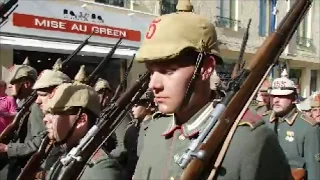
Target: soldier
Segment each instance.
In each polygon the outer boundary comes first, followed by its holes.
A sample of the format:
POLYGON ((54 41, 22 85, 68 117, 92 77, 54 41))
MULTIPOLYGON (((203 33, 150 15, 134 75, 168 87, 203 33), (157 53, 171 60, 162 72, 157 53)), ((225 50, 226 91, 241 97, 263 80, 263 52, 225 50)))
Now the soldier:
POLYGON ((257 104, 253 104, 250 108, 255 111, 260 115, 262 115, 266 113, 271 110, 270 101, 270 97, 268 93, 268 89, 270 88, 270 84, 269 80, 265 80, 261 87, 260 88, 257 97, 257 104))
POLYGON ((63 83, 70 83, 71 81, 70 77, 65 74, 61 71, 62 66, 62 62, 59 58, 54 65, 52 70, 47 69, 42 71, 39 75, 37 80, 33 86, 33 89, 37 91, 37 95, 36 103, 39 104, 41 109, 43 104, 47 103, 50 94, 55 87, 63 83))
POLYGON ((177 12, 193 12, 193 6, 190 2, 190 0, 179 0, 176 7, 177 12))
POLYGON ((320 124, 320 93, 316 95, 312 98, 311 103, 311 116, 318 124, 319 126, 320 124))
MULTIPOLYGON (((178 179, 183 170, 176 162, 189 145, 191 141, 195 139, 207 124, 207 117, 213 109, 212 105, 209 101, 211 96, 210 77, 216 65, 223 62, 219 54, 217 37, 215 28, 211 22, 199 15, 188 12, 178 12, 157 17, 152 23, 145 37, 135 59, 141 63, 145 63, 146 67, 151 74, 149 87, 153 92, 159 112, 154 115, 145 137, 143 149, 138 161, 133 179, 178 179), (187 103, 182 103, 195 69, 196 60, 202 56, 203 63, 195 81, 195 85, 190 88, 192 95, 187 103)), ((236 131, 218 173, 216 179, 239 179, 243 180, 254 179, 285 179, 290 176, 290 170, 280 146, 274 133, 264 125, 261 117, 248 110, 236 131)))
POLYGON ((146 97, 142 97, 134 106, 132 109, 132 113, 133 119, 129 125, 125 134, 124 140, 124 144, 126 151, 127 161, 125 164, 129 177, 132 177, 137 162, 143 146, 144 137, 152 116, 154 110, 152 101, 153 100, 146 97))
POLYGON ((106 107, 107 103, 108 105, 112 97, 113 93, 108 81, 101 78, 100 77, 94 87, 95 91, 98 92, 100 100, 101 106, 102 108, 106 107))
MULTIPOLYGON (((0 154, 5 154, 9 160, 5 167, 1 170, 0 175, 0 179, 16 179, 22 169, 27 161, 33 153, 37 151, 42 139, 42 133, 46 130, 42 120, 43 118, 43 114, 40 109, 38 105, 35 103, 31 105, 30 110, 31 111, 27 122, 23 125, 19 135, 19 139, 15 142, 11 142, 7 145, 0 143, 0 154)), ((29 63, 27 57, 25 61, 22 65, 14 65, 10 70, 9 75, 7 80, 9 84, 8 88, 13 96, 19 100, 19 106, 21 106, 26 99, 32 92, 32 87, 35 82, 37 78, 37 73, 35 69, 28 65, 29 63)), ((1 163, 5 163, 5 160, 1 159, 1 163)))
MULTIPOLYGON (((36 178, 43 178, 45 173, 45 179, 57 179, 60 172, 59 169, 59 161, 61 156, 67 154, 68 150, 72 149, 94 124, 100 112, 100 104, 99 97, 92 87, 82 84, 84 80, 84 66, 82 66, 73 83, 65 83, 58 86, 53 90, 48 101, 43 108, 46 113, 43 120, 48 130, 48 137, 55 142, 56 146, 60 146, 60 152, 55 152, 55 161, 52 157, 49 162, 47 160, 42 164, 41 168, 46 170, 46 167, 50 167, 49 171, 44 171, 39 174, 38 173, 36 178)), ((81 175, 81 179, 120 179, 120 166, 116 160, 110 159, 105 150, 101 148, 93 157, 85 168, 84 173, 81 175)))
POLYGON ((316 125, 315 121, 305 115, 301 112, 297 110, 295 103, 297 97, 296 86, 293 81, 287 78, 287 74, 282 74, 282 77, 276 79, 272 82, 272 86, 269 92, 271 99, 272 111, 264 115, 265 120, 268 126, 277 134, 280 144, 286 155, 290 165, 293 170, 305 168, 307 172, 305 179, 320 180, 320 133, 316 125))

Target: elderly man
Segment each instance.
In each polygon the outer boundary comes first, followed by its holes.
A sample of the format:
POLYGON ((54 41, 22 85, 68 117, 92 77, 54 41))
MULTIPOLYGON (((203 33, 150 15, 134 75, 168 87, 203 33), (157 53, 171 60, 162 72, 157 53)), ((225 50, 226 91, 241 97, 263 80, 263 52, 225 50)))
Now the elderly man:
MULTIPOLYGON (((187 149, 191 142, 197 138, 208 122, 208 117, 213 108, 211 100, 210 77, 218 63, 222 63, 219 51, 216 31, 214 25, 204 17, 190 12, 177 12, 158 17, 153 20, 137 54, 135 60, 141 63, 145 63, 146 67, 151 74, 149 86, 153 93, 159 112, 154 114, 144 140, 144 146, 138 161, 133 179, 179 179, 184 169, 178 165, 181 156, 187 149), (190 97, 184 98, 187 91, 190 97), (196 78, 192 79, 194 73, 196 78), (195 64, 200 64, 199 68, 195 64)), ((264 124, 262 118, 248 110, 246 114, 242 119, 232 140, 221 165, 218 170, 215 179, 239 179, 243 180, 264 179, 283 180, 290 176, 289 167, 286 163, 285 156, 279 145, 274 133, 264 124), (251 116, 256 118, 246 117, 251 116)), ((206 178, 205 172, 202 178, 206 178)))
POLYGON ((311 117, 316 121, 319 126, 320 126, 320 93, 318 94, 316 94, 313 98, 312 96, 311 105, 311 117))
POLYGON ((273 81, 270 91, 272 111, 264 115, 265 120, 268 126, 277 134, 280 144, 286 155, 293 172, 297 172, 306 169, 306 174, 305 179, 314 180, 320 180, 320 133, 315 121, 305 115, 301 112, 297 110, 295 103, 297 98, 296 85, 288 78, 286 74, 283 74, 281 78, 278 78, 273 81))

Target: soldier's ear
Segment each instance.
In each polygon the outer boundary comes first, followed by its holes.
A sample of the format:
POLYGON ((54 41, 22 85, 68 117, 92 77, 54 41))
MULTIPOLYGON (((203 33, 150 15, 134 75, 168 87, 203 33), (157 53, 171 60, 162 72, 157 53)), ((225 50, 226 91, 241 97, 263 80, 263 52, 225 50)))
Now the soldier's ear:
POLYGON ((88 115, 85 113, 81 113, 79 117, 79 119, 77 123, 77 128, 84 126, 88 120, 88 115))
POLYGON ((211 78, 210 77, 214 70, 216 63, 215 58, 212 56, 206 56, 204 60, 203 66, 202 66, 201 70, 202 80, 206 80, 211 78))

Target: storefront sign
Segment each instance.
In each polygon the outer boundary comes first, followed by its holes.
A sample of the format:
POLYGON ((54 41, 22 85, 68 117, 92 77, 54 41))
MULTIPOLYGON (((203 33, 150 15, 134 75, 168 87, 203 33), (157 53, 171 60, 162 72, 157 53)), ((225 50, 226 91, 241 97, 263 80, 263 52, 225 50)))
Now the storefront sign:
POLYGON ((131 30, 101 25, 86 23, 68 20, 57 19, 31 15, 26 14, 14 13, 13 16, 13 25, 15 26, 29 28, 46 30, 72 33, 81 34, 85 34, 90 35, 94 31, 97 36, 112 38, 118 38, 122 37, 127 40, 132 41, 139 42, 141 39, 141 35, 140 31, 131 30))

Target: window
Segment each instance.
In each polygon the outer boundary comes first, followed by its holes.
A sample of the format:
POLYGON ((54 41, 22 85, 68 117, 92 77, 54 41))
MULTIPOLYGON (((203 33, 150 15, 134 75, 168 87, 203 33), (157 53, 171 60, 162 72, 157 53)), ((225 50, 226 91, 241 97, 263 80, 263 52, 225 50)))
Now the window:
POLYGON ((312 24, 313 7, 315 6, 312 6, 309 10, 308 14, 306 15, 304 19, 300 24, 297 31, 297 43, 299 46, 308 47, 308 48, 312 46, 313 45, 312 34, 312 24))
POLYGON ((165 14, 169 14, 175 12, 176 12, 176 7, 178 0, 162 0, 161 13, 161 15, 165 14))
POLYGON ((300 93, 299 90, 300 92, 301 82, 302 70, 300 69, 290 69, 289 75, 289 79, 293 81, 295 81, 293 82, 297 85, 297 89, 298 93, 300 93))
POLYGON ((310 95, 314 92, 318 91, 317 90, 317 80, 318 82, 317 77, 317 72, 318 74, 317 70, 311 70, 311 74, 310 85, 310 95))
POLYGON ((126 0, 95 0, 95 2, 106 4, 115 6, 124 7, 124 1, 126 0))
POLYGON ((236 21, 237 13, 236 15, 237 9, 237 4, 238 0, 228 0, 230 1, 222 0, 218 0, 217 3, 217 9, 221 10, 220 11, 219 15, 218 15, 215 17, 216 19, 215 23, 216 27, 225 28, 232 28, 236 30, 237 29, 240 27, 241 27, 241 21, 237 20, 236 21))
POLYGON ((271 33, 275 30, 277 22, 276 23, 277 19, 276 17, 277 11, 276 4, 277 4, 276 0, 259 0, 259 36, 264 37, 271 33))

